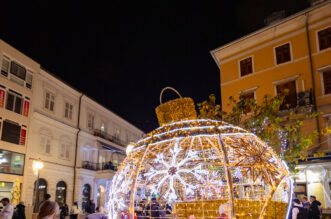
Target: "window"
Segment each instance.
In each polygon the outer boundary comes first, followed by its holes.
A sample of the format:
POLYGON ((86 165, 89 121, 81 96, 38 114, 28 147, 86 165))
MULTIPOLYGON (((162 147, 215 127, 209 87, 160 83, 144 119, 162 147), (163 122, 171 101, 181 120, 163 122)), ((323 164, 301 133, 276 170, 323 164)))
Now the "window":
POLYGON ((278 95, 285 91, 286 90, 288 90, 288 94, 284 99, 282 106, 281 105, 280 109, 283 110, 290 108, 293 108, 297 106, 297 100, 296 85, 296 81, 294 80, 292 81, 280 84, 276 86, 277 93, 278 95))
POLYGON ((100 128, 101 132, 105 133, 106 131, 106 127, 104 122, 101 122, 101 124, 100 128))
POLYGON ((301 184, 296 184, 294 188, 295 199, 296 198, 297 198, 301 200, 303 197, 307 197, 307 193, 306 184, 304 183, 299 183, 301 184))
POLYGON ((12 143, 17 144, 21 143, 20 142, 21 132, 21 126, 16 123, 9 120, 5 120, 4 122, 3 120, 2 135, 1 140, 12 143))
POLYGON ((44 105, 46 109, 51 110, 49 111, 54 111, 54 101, 55 99, 54 94, 51 93, 47 91, 45 97, 45 105, 44 105))
POLYGON ((32 78, 33 80, 32 72, 31 71, 27 71, 26 80, 26 87, 30 89, 31 89, 32 85, 32 78))
POLYGON ((55 201, 57 202, 59 206, 61 206, 66 203, 66 189, 67 187, 65 182, 61 181, 57 183, 56 188, 56 194, 55 201))
POLYGON ((252 61, 252 57, 248 57, 250 58, 247 58, 243 60, 240 61, 240 72, 241 76, 244 76, 252 73, 253 72, 252 61))
POLYGON ((7 95, 7 100, 6 109, 13 111, 19 114, 23 113, 22 112, 22 108, 23 100, 22 95, 18 93, 11 90, 10 89, 7 95))
MULTIPOLYGON (((241 94, 244 101, 248 103, 252 100, 255 100, 255 92, 253 91, 249 92, 246 92, 242 94, 241 94)), ((250 112, 251 112, 251 107, 248 105, 246 105, 244 111, 246 114, 250 112)))
POLYGON ((71 144, 69 140, 62 140, 61 145, 60 152, 60 156, 61 158, 69 160, 70 158, 70 156, 71 144))
POLYGON ((114 137, 117 139, 121 138, 120 137, 120 129, 119 128, 115 128, 114 131, 114 137))
POLYGON ((322 30, 318 32, 319 46, 320 50, 326 49, 331 47, 331 27, 328 28, 323 30, 322 30))
POLYGON ((0 149, 0 173, 14 174, 19 175, 23 175, 24 166, 24 162, 25 158, 24 154, 22 154, 10 151, 0 149))
POLYGON ((89 129, 94 129, 94 116, 90 113, 88 113, 88 119, 87 124, 89 129))
POLYGON ((89 184, 85 184, 82 189, 82 196, 83 194, 82 201, 82 207, 84 210, 87 203, 90 199, 91 195, 91 186, 89 184))
POLYGON ((40 146, 41 150, 40 150, 42 153, 51 154, 51 140, 52 140, 50 132, 46 130, 43 130, 40 134, 40 146))
POLYGON ((67 102, 65 102, 65 118, 72 120, 73 105, 67 102))
POLYGON ((276 63, 279 64, 287 62, 291 60, 290 45, 288 42, 287 44, 285 44, 281 46, 275 48, 276 59, 276 63))
POLYGON ((11 63, 10 71, 12 74, 25 81, 26 77, 26 69, 24 67, 13 61, 11 63))
POLYGON ((7 57, 3 57, 2 61, 1 74, 7 77, 8 76, 9 68, 10 61, 7 57))
POLYGON ((327 94, 331 94, 331 70, 330 70, 323 72, 323 80, 324 92, 325 96, 327 94))
POLYGON ((38 188, 36 188, 37 181, 35 181, 34 185, 33 200, 34 212, 38 212, 41 202, 43 201, 45 196, 47 193, 47 184, 46 180, 41 178, 41 179, 38 180, 38 188), (37 192, 37 196, 35 196, 36 194, 37 192))

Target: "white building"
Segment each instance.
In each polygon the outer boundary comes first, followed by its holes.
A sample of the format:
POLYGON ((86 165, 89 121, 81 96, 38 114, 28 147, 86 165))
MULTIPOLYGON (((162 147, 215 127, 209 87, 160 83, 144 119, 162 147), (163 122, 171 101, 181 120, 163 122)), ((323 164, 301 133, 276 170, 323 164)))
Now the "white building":
POLYGON ((72 203, 74 166, 75 158, 75 150, 77 134, 78 130, 77 126, 78 120, 79 100, 81 93, 64 83, 44 70, 42 70, 34 75, 34 87, 32 111, 30 122, 29 142, 27 155, 26 193, 25 200, 27 205, 32 205, 34 202, 34 184, 36 177, 33 172, 32 167, 33 161, 39 159, 43 162, 44 166, 40 171, 39 190, 39 196, 37 196, 37 203, 43 200, 44 195, 48 193, 52 196, 52 200, 57 201, 60 205, 63 203, 72 203))
POLYGON ((137 141, 144 133, 140 130, 95 101, 70 86, 45 70, 38 64, 9 45, 0 40, 1 73, 0 78, 0 197, 10 197, 10 191, 17 177, 22 183, 21 200, 25 202, 27 217, 31 216, 33 205, 37 209, 45 194, 51 194, 51 200, 57 201, 60 205, 64 203, 71 205, 74 201, 78 201, 81 207, 88 199, 94 199, 97 205, 104 207, 106 200, 106 189, 119 164, 125 157, 125 149, 129 142, 137 141), (39 172, 39 182, 38 191, 34 191, 37 178, 32 169, 32 165, 34 160, 39 160, 45 165, 39 172))
MULTIPOLYGON (((0 199, 4 197, 12 198, 10 191, 17 178, 23 183, 23 188, 26 183, 24 179, 26 167, 26 156, 28 139, 27 138, 30 128, 29 118, 31 117, 31 113, 32 95, 34 88, 32 81, 33 76, 40 71, 40 65, 31 59, 1 40, 0 41, 0 66, 1 70, 0 75, 0 199)), ((24 194, 24 188, 22 192, 24 194)))
POLYGON ((84 95, 81 100, 80 116, 78 140, 78 149, 76 165, 76 185, 75 194, 76 200, 81 204, 88 199, 94 199, 98 207, 99 205, 104 207, 105 199, 105 193, 107 186, 114 174, 119 163, 125 159, 125 147, 131 142, 137 141, 144 133, 126 121, 110 111, 90 98, 84 95))

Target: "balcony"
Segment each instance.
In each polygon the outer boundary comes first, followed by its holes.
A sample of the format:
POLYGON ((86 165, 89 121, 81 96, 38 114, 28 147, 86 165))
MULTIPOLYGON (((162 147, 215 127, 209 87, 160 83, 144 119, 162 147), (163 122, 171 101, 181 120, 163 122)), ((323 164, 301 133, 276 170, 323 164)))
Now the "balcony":
POLYGON ((96 171, 101 170, 110 170, 117 171, 117 166, 110 161, 109 162, 101 163, 94 163, 87 161, 83 161, 82 166, 82 168, 96 171))
POLYGON ((123 141, 116 136, 112 135, 109 134, 98 129, 94 129, 93 131, 93 135, 99 137, 100 137, 116 144, 124 147, 127 145, 127 142, 123 141))

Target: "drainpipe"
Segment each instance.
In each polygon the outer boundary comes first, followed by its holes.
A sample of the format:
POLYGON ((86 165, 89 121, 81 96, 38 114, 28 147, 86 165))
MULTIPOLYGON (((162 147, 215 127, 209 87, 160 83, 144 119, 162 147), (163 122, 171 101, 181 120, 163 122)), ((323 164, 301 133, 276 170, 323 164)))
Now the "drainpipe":
POLYGON ((78 131, 76 135, 76 141, 75 152, 74 167, 73 184, 73 189, 72 200, 72 204, 74 203, 76 188, 75 184, 76 182, 76 172, 77 160, 78 144, 78 139, 80 131, 81 131, 80 126, 80 118, 81 104, 81 100, 83 96, 83 94, 79 97, 78 114, 78 118, 77 125, 78 131))
MULTIPOLYGON (((316 92, 314 74, 314 70, 313 66, 311 48, 311 44, 310 40, 308 24, 309 12, 304 13, 306 17, 305 26, 307 39, 307 43, 309 55, 310 70, 311 74, 312 84, 312 96, 313 108, 314 112, 317 112, 316 96, 316 92)), ((321 134, 319 120, 319 116, 315 117, 318 134, 318 146, 312 151, 315 151, 321 147, 321 134)))

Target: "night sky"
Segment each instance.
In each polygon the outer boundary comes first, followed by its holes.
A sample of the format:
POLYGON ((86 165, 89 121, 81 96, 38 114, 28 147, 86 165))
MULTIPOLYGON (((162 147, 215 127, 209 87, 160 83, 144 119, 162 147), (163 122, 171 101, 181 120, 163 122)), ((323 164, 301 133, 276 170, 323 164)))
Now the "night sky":
MULTIPOLYGON (((99 102, 147 133, 158 126, 154 110, 159 104, 159 95, 162 88, 166 86, 171 86, 175 88, 184 96, 190 96, 198 103, 208 98, 209 94, 214 93, 220 102, 220 81, 218 68, 210 55, 209 51, 243 36, 264 26, 264 18, 273 12, 285 9, 286 17, 308 7, 307 0, 284 0, 270 1, 264 0, 202 1, 198 2, 158 0, 150 1, 107 1, 103 3, 96 1, 89 1, 85 3, 81 1, 49 1, 5 1, 1 2, 0 20, 1 18, 0 38, 41 64, 47 70, 99 102)), ((167 91, 164 99, 169 100, 176 96, 167 91)))

